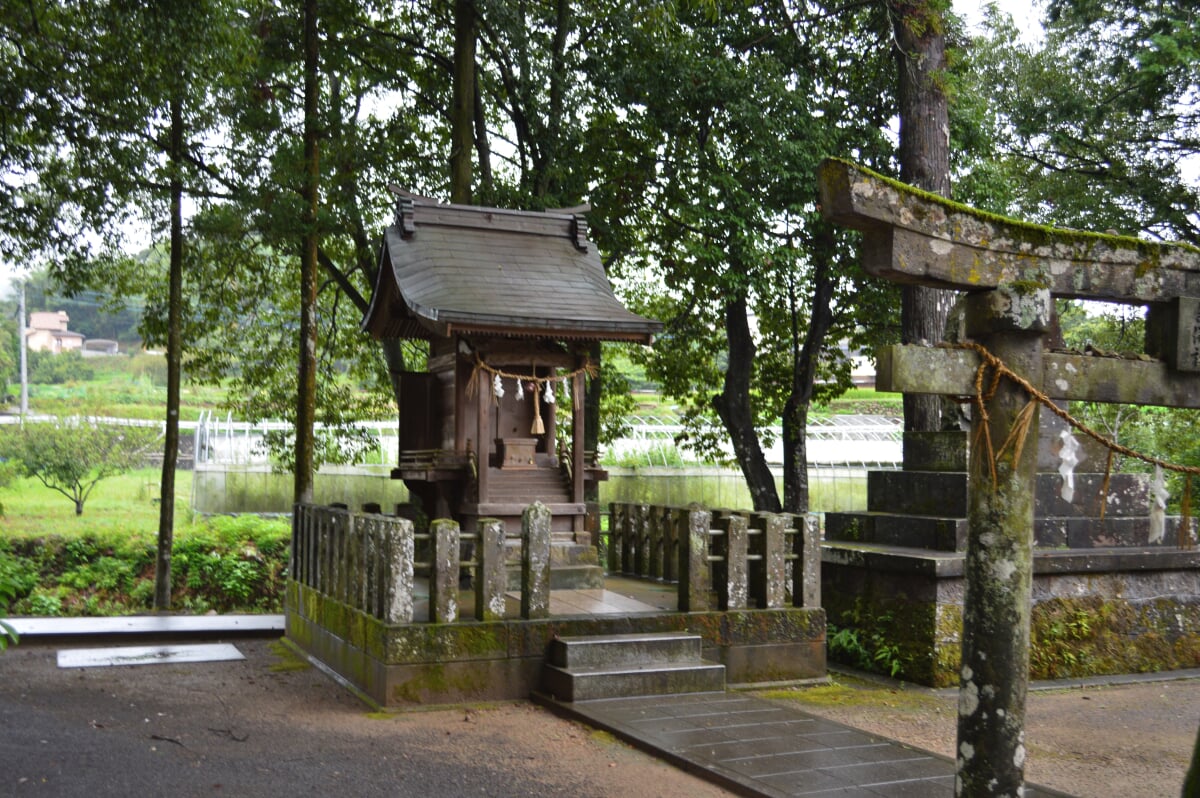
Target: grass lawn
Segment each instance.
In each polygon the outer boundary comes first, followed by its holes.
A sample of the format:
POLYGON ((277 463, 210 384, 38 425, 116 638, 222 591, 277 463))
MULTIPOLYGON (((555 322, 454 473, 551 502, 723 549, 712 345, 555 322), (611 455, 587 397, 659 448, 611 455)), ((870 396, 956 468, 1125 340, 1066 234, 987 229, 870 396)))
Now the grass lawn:
MULTIPOLYGON (((90 533, 103 540, 116 536, 153 542, 156 538, 159 520, 159 487, 161 472, 155 468, 146 468, 101 480, 86 501, 82 515, 76 517, 73 504, 69 499, 32 478, 22 479, 0 491, 0 502, 4 513, 0 520, 0 533, 7 539, 29 539, 48 535, 75 536, 90 533)), ((176 471, 176 528, 190 524, 191 471, 176 471)))
MULTIPOLYGON (((86 503, 82 516, 75 516, 73 502, 33 480, 22 480, 0 491, 4 514, 0 519, 0 598, 0 615, 108 615, 148 612, 152 606, 158 518, 159 469, 147 468, 100 481, 86 503)), ((290 537, 289 522, 250 515, 216 517, 192 522, 188 511, 192 473, 179 470, 176 482, 176 510, 171 574, 173 611, 192 612, 279 612, 290 537)))

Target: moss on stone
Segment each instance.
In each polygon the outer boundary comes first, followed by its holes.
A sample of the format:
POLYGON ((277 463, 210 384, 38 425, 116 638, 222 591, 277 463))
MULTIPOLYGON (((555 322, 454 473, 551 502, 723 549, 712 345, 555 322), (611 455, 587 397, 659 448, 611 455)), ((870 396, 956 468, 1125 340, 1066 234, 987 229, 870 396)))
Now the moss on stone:
POLYGON ((1150 672, 1197 667, 1200 663, 1200 608, 1163 599, 1146 602, 1135 602, 1099 596, 1056 598, 1041 602, 1034 607, 1031 619, 1031 676, 1036 679, 1070 678, 1104 674, 1150 672))
MULTIPOLYGON (((1115 248, 1125 249, 1134 248, 1145 257, 1139 265, 1139 277, 1159 266, 1162 252, 1171 249, 1200 254, 1200 248, 1182 243, 1152 242, 1131 236, 1051 227, 1016 219, 965 205, 883 175, 847 159, 829 157, 829 162, 843 165, 885 184, 904 194, 941 206, 950 212, 968 215, 986 223, 1003 225, 1023 234, 1028 244, 1045 245, 1053 241, 1072 240, 1083 243, 1102 243, 1115 248)), ((833 176, 838 175, 837 180, 848 187, 848 176, 843 180, 837 172, 823 165, 818 178, 833 188, 833 176)))

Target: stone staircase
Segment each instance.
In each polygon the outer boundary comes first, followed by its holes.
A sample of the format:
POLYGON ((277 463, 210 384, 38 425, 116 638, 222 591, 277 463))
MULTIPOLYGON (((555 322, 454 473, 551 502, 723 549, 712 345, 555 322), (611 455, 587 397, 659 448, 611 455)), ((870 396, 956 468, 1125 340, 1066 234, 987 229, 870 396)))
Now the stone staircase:
POLYGON ((560 701, 570 702, 609 698, 708 692, 723 692, 725 688, 725 669, 723 665, 704 662, 701 658, 701 636, 682 632, 668 632, 555 638, 551 642, 542 676, 542 692, 560 701))

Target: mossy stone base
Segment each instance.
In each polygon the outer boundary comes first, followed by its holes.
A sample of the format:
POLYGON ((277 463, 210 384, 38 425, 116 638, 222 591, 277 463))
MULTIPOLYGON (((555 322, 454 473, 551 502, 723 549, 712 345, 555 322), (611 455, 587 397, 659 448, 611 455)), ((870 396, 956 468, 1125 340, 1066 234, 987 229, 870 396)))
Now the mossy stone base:
MULTIPOLYGON (((1200 667, 1200 551, 1108 550, 1035 551, 1033 586, 1031 678, 1046 679, 1171 670, 1200 667)), ((902 679, 933 687, 954 687, 959 683, 963 591, 962 554, 829 542, 823 547, 822 594, 831 625, 857 629, 861 638, 876 635, 898 648, 902 679)))
POLYGON ((703 658, 726 665, 728 682, 743 684, 811 679, 825 676, 825 611, 799 608, 625 616, 598 616, 442 624, 420 623, 390 626, 297 583, 289 582, 286 593, 286 634, 290 641, 330 669, 371 702, 385 707, 526 698, 537 687, 550 641, 555 637, 669 631, 685 631, 703 636, 703 658))

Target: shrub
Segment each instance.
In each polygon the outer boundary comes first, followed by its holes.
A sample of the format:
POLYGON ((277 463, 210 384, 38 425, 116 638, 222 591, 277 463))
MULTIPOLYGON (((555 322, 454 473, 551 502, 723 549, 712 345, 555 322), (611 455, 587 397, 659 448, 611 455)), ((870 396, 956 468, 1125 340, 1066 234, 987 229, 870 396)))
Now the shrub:
POLYGON ((31 351, 29 355, 29 381, 35 384, 58 385, 74 382, 85 382, 94 378, 94 370, 77 351, 55 353, 31 351))

